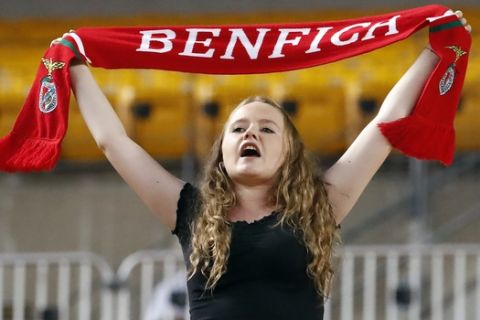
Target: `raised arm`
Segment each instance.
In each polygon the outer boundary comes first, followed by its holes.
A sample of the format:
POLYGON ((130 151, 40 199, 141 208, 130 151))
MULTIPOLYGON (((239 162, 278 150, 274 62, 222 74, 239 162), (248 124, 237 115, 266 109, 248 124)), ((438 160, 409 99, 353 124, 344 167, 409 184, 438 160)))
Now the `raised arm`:
MULTIPOLYGON (((381 133, 377 125, 382 122, 389 122, 409 115, 419 96, 426 81, 440 59, 427 46, 413 64, 391 90, 385 99, 377 115, 362 131, 352 144, 337 162, 325 172, 325 178, 329 199, 332 205, 337 224, 341 222, 350 211, 373 176, 378 170, 392 149, 389 143, 381 133)), ((467 24, 466 19, 461 20, 469 32, 472 28, 467 24)), ((463 15, 461 11, 455 12, 460 19, 463 15)))
POLYGON ((98 86, 88 68, 85 64, 77 63, 70 67, 72 85, 73 91, 78 103, 80 111, 87 125, 97 144, 114 168, 137 194, 152 212, 157 215, 170 230, 174 229, 176 218, 176 207, 180 191, 183 186, 184 182, 172 175, 138 145, 128 137, 121 122, 108 101, 98 86))

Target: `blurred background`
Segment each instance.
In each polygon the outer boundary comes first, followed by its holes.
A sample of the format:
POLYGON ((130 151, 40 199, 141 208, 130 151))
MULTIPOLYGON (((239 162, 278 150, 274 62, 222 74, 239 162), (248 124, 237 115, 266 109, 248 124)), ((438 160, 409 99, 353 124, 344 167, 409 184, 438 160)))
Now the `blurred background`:
MULTIPOLYGON (((216 76, 145 70, 92 70, 98 82, 124 124, 129 135, 171 172, 187 181, 196 182, 202 163, 231 109, 247 96, 260 94, 269 96, 280 102, 293 118, 308 148, 317 155, 321 167, 325 169, 335 161, 376 113, 387 93, 427 44, 428 30, 423 30, 405 40, 367 54, 323 66, 298 71, 259 75, 216 76)), ((32 305, 47 307, 52 294, 63 309, 40 315, 37 307, 28 308, 28 284, 20 294, 13 281, 29 279, 28 272, 5 268, 4 281, 2 265, 32 262, 38 275, 38 261, 55 265, 57 272, 70 281, 74 268, 61 269, 71 261, 65 256, 49 256, 45 252, 75 252, 92 253, 113 270, 121 268, 127 256, 142 250, 179 250, 177 239, 154 217, 110 166, 92 138, 72 97, 67 135, 63 143, 61 161, 53 172, 22 174, 0 173, 0 257, 0 299, 4 302, 0 318, 65 319, 70 318, 87 319, 127 318, 140 319, 130 310, 117 317, 114 305, 110 308, 98 303, 88 307, 78 302, 78 314, 64 308, 72 298, 60 298, 72 288, 45 289, 48 297, 31 296, 32 305), (43 258, 29 260, 21 254, 43 253, 43 258)), ((440 274, 429 267, 424 271, 446 279, 464 280, 460 303, 453 298, 462 290, 446 284, 444 294, 435 293, 433 281, 428 286, 426 301, 452 302, 444 313, 472 319, 466 306, 477 289, 475 271, 465 271, 457 278, 447 272, 449 262, 452 272, 464 265, 479 269, 477 255, 469 256, 480 239, 480 51, 479 42, 480 4, 473 0, 436 2, 463 11, 473 28, 473 44, 469 57, 469 67, 455 122, 457 137, 455 160, 452 166, 446 167, 435 162, 417 161, 393 152, 342 225, 341 232, 345 249, 353 260, 338 269, 356 279, 369 280, 368 276, 386 272, 380 265, 398 266, 394 283, 395 305, 416 305, 412 284, 417 279, 414 272, 416 260, 405 262, 407 285, 401 287, 401 255, 414 252, 420 256, 431 251, 402 251, 407 246, 434 248, 460 248, 465 260, 445 260, 440 274), (360 268, 356 268, 356 256, 364 258, 364 254, 373 254, 385 260, 360 260, 360 268), (375 251, 376 246, 389 244, 392 250, 375 251), (387 260, 390 252, 398 252, 397 259, 387 260)), ((2 1, 0 11, 0 136, 10 131, 31 85, 42 55, 51 41, 69 30, 83 26, 212 24, 317 21, 337 20, 399 10, 435 2, 365 0, 361 1, 252 1, 144 1, 98 1, 19 0, 2 1)), ((351 319, 349 311, 367 303, 365 298, 344 311, 340 301, 329 310, 333 318, 351 319)), ((407 308, 410 319, 433 316, 435 307, 423 305, 418 298, 417 309, 407 308)), ((338 282, 338 293, 356 293, 354 284, 342 278, 338 282)), ((113 280, 100 286, 100 292, 122 292, 122 285, 113 280)), ((388 300, 388 278, 382 288, 362 293, 388 300)), ((135 307, 144 311, 152 286, 143 292, 135 307)), ((374 319, 380 312, 364 311, 364 319, 374 319)), ((91 279, 78 268, 78 279, 91 279)), ((176 262, 170 268, 171 275, 181 265, 176 262)), ((430 256, 427 266, 438 266, 430 256)), ((154 261, 157 256, 147 255, 147 260, 154 261)), ((157 276, 158 271, 152 267, 150 274, 157 276)), ((143 271, 138 271, 138 277, 145 280, 143 271)), ((387 319, 388 311, 380 311, 387 319)), ((162 273, 169 268, 162 264, 162 273)))

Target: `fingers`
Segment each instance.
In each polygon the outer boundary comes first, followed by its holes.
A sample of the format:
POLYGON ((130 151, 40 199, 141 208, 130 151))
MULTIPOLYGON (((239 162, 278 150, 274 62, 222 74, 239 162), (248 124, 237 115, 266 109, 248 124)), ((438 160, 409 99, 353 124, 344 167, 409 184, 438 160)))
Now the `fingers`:
POLYGON ((472 31, 472 27, 471 26, 466 19, 466 18, 463 17, 463 12, 461 10, 457 10, 456 9, 455 14, 461 22, 462 24, 468 32, 470 32, 472 31))
POLYGON ((69 32, 65 33, 60 37, 57 38, 52 41, 51 40, 50 47, 52 47, 54 45, 58 44, 63 38, 67 36, 71 33, 75 32, 75 30, 71 29, 70 28, 69 32))
POLYGON ((58 44, 62 39, 62 37, 58 37, 60 38, 57 38, 52 41, 51 40, 50 47, 52 47, 54 45, 58 44))

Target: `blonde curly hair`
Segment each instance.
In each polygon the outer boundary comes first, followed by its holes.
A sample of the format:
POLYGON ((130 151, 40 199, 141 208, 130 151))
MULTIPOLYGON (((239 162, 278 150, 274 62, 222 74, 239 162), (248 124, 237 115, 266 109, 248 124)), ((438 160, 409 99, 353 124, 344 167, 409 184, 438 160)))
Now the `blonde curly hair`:
MULTIPOLYGON (((268 98, 260 96, 254 96, 243 100, 235 109, 252 102, 263 102, 279 110, 283 115, 285 127, 287 148, 284 162, 279 169, 269 196, 269 204, 274 205, 279 213, 280 219, 277 225, 286 223, 295 229, 301 231, 310 259, 306 272, 313 279, 317 293, 323 298, 329 295, 333 276, 332 259, 334 243, 337 238, 336 224, 328 198, 324 182, 316 173, 317 169, 312 156, 307 151, 290 117, 279 104, 268 98)), ((225 125, 222 132, 214 143, 210 157, 206 162, 200 184, 200 196, 201 200, 200 213, 192 223, 192 251, 189 258, 190 266, 188 271, 189 279, 199 270, 207 279, 205 289, 213 289, 226 270, 227 263, 229 256, 232 231, 231 224, 227 219, 228 211, 236 205, 236 199, 232 181, 225 170, 220 164, 223 160, 221 148, 225 130, 225 125)))

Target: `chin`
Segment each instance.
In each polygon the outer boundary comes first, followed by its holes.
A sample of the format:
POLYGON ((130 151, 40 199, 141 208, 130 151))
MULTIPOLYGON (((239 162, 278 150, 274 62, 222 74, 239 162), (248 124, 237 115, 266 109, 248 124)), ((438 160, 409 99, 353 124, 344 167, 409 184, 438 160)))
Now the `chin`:
POLYGON ((241 175, 264 175, 266 172, 265 168, 262 166, 257 165, 259 164, 248 163, 246 164, 241 164, 237 166, 236 167, 236 174, 241 175))
POLYGON ((246 183, 263 183, 269 181, 273 178, 265 174, 265 171, 260 170, 256 169, 254 170, 250 169, 250 170, 246 169, 248 170, 240 170, 236 172, 233 176, 231 176, 232 180, 245 184, 246 183))

